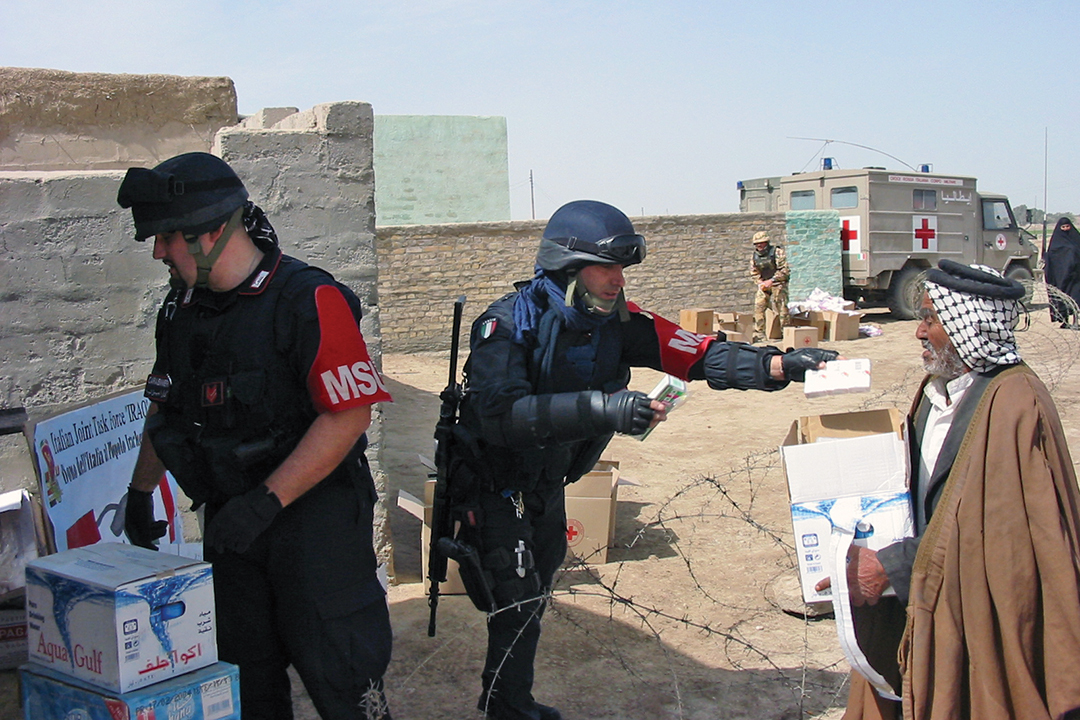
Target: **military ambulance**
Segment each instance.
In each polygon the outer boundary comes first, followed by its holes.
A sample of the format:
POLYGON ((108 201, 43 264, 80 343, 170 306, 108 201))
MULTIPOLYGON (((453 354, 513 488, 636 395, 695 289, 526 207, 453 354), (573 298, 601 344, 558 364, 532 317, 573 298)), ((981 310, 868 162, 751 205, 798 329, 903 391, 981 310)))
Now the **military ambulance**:
POLYGON ((761 212, 836 209, 840 216, 844 292, 848 298, 885 299, 893 315, 902 319, 914 319, 919 302, 917 284, 922 274, 944 257, 967 264, 978 262, 998 269, 1030 287, 1037 264, 1037 247, 1022 234, 1006 196, 979 193, 975 178, 932 174, 926 165, 915 171, 895 172, 883 168, 837 169, 826 161, 824 169, 782 177, 759 178, 739 182, 741 212, 761 212))

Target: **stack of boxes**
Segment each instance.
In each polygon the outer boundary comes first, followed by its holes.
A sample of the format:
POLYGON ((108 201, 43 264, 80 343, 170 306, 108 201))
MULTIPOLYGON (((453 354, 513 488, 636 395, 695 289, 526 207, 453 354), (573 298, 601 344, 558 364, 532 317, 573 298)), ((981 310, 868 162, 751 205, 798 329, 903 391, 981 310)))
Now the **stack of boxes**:
MULTIPOLYGON (((847 301, 840 310, 812 310, 791 315, 791 326, 781 327, 779 316, 771 309, 765 311, 765 333, 768 340, 781 340, 784 347, 817 347, 818 342, 824 340, 834 342, 858 339, 860 322, 863 314, 854 309, 854 303, 847 301)), ((680 310, 680 327, 693 333, 707 335, 722 331, 728 341, 750 343, 753 336, 753 317, 752 313, 728 312, 717 312, 701 307, 680 310)))
POLYGON ((25 720, 52 720, 74 716, 88 720, 136 720, 181 717, 191 720, 229 720, 241 718, 237 667, 217 660, 213 586, 210 564, 120 543, 100 543, 40 558, 26 567, 27 634, 30 662, 19 669, 25 720))
POLYGON ((863 314, 855 309, 855 304, 851 301, 843 301, 839 309, 831 310, 809 310, 803 313, 791 315, 793 325, 803 327, 817 327, 819 331, 819 338, 833 342, 854 340, 859 338, 859 327, 863 314))
POLYGON ((727 341, 750 343, 753 337, 754 323, 752 314, 733 312, 716 312, 715 317, 715 331, 724 333, 727 341))

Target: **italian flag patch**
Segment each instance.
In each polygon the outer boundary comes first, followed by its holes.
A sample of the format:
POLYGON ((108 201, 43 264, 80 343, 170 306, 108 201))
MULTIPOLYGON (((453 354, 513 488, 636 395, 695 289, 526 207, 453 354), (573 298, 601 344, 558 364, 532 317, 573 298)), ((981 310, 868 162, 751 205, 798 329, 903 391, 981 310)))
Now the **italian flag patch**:
POLYGON ((479 329, 479 335, 481 339, 486 339, 492 336, 497 326, 498 322, 496 318, 489 318, 482 323, 479 329))

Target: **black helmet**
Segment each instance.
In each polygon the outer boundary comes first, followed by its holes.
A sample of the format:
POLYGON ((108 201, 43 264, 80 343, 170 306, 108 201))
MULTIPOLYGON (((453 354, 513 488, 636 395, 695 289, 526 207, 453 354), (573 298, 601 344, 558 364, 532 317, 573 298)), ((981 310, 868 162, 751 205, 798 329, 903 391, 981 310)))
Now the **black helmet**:
POLYGON ((644 237, 636 233, 630 220, 623 212, 606 203, 588 200, 579 200, 565 204, 552 215, 543 234, 536 262, 542 269, 550 271, 572 271, 591 264, 619 264, 625 266, 639 263, 646 257, 646 245, 644 237))
POLYGON ((123 208, 131 208, 136 231, 135 239, 141 241, 158 234, 180 231, 190 238, 209 232, 227 221, 232 214, 246 203, 248 194, 241 180, 225 161, 209 153, 193 152, 176 156, 161 163, 152 169, 138 168, 129 169, 118 191, 117 202, 123 208))

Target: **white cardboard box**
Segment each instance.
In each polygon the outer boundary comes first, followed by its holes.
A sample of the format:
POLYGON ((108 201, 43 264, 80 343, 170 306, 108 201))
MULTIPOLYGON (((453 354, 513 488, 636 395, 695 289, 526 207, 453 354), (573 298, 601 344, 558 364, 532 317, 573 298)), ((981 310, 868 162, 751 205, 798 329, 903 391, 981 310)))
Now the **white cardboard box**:
POLYGON ((803 596, 805 602, 830 602, 832 592, 819 593, 813 588, 817 582, 832 574, 831 540, 836 526, 852 526, 860 519, 872 526, 865 544, 872 549, 880 549, 911 535, 913 530, 908 489, 908 452, 903 435, 904 417, 894 408, 880 410, 805 417, 794 422, 784 443, 780 448, 789 489, 794 537, 803 596))
POLYGON ((219 662, 210 666, 147 687, 122 694, 103 690, 34 663, 29 663, 21 667, 19 673, 24 720, 57 720, 71 718, 84 720, 241 720, 238 667, 227 663, 219 662))
POLYGON ((803 386, 805 396, 809 398, 853 392, 868 392, 871 387, 871 361, 865 357, 856 359, 836 360, 826 362, 826 367, 822 370, 807 370, 803 386))
POLYGON ((28 643, 30 660, 109 691, 125 693, 217 662, 213 584, 210 564, 120 543, 99 543, 40 558, 27 566, 28 643))

